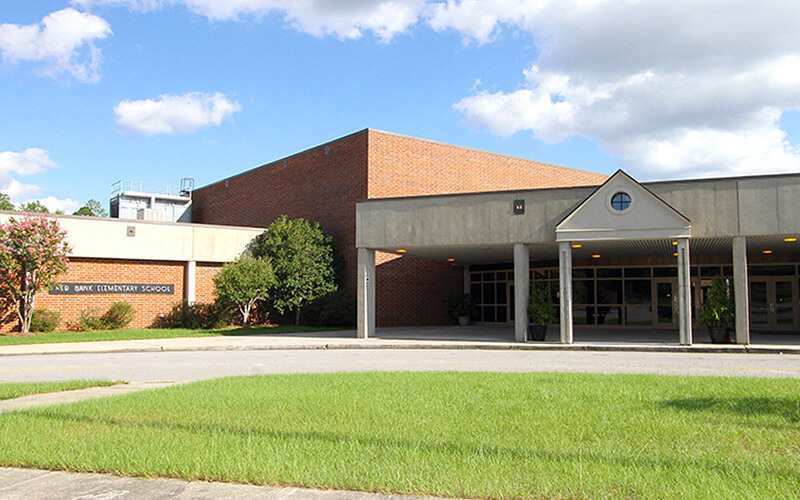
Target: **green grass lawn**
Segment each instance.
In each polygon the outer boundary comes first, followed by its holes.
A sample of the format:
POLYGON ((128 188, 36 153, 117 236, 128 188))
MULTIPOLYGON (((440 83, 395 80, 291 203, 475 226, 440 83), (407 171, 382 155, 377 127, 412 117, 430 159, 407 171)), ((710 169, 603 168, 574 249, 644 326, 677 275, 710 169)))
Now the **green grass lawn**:
POLYGON ((596 499, 601 498, 796 498, 800 487, 800 380, 786 379, 642 376, 635 375, 443 373, 351 373, 226 378, 60 406, 19 411, 0 416, 0 464, 4 465, 278 485, 482 498, 596 499))
POLYGON ((57 382, 7 383, 0 383, 0 400, 4 400, 11 399, 27 395, 51 392, 67 391, 92 387, 105 387, 115 385, 119 383, 114 381, 96 380, 75 380, 77 381, 57 382))
POLYGON ((154 339, 189 337, 229 336, 238 335, 254 335, 330 331, 342 330, 347 328, 323 328, 288 325, 278 326, 256 327, 247 329, 241 328, 232 328, 215 330, 195 329, 134 329, 99 331, 56 332, 42 333, 26 336, 0 335, 0 346, 7 345, 98 341, 119 340, 154 339))

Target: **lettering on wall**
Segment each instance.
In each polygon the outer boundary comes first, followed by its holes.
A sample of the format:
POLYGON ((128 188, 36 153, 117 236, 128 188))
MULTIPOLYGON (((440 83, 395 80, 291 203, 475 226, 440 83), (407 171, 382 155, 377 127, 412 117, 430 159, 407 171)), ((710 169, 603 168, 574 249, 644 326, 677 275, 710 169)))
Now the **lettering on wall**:
POLYGON ((80 295, 103 294, 145 294, 168 295, 174 294, 174 284, 143 284, 121 283, 56 283, 48 292, 52 295, 80 295))

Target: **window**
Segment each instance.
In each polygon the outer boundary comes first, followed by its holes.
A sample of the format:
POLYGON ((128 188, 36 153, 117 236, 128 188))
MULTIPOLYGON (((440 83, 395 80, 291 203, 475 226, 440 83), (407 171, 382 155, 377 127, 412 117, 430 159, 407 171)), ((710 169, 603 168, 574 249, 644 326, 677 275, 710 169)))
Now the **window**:
POLYGON ((610 203, 612 208, 616 211, 621 212, 626 211, 630 206, 632 201, 631 197, 628 193, 622 192, 618 192, 612 196, 610 203))

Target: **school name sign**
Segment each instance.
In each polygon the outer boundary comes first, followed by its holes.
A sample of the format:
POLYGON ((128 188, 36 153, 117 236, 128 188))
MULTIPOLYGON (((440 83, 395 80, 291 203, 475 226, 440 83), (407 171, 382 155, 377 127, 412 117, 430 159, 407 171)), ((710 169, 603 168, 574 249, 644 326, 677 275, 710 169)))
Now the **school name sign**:
POLYGON ((174 284, 142 284, 120 283, 56 283, 48 292, 52 295, 61 295, 124 294, 165 295, 170 295, 174 294, 174 284))

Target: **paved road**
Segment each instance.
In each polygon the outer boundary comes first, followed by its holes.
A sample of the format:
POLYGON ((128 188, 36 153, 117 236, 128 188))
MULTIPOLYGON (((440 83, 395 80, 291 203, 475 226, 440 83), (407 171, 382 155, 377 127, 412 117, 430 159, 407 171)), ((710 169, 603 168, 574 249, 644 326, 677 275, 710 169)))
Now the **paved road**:
POLYGON ((555 371, 601 373, 651 373, 655 374, 745 376, 800 378, 800 355, 758 354, 547 351, 527 351, 404 349, 369 350, 314 349, 310 350, 162 352, 35 355, 0 357, 0 382, 51 381, 97 378, 141 382, 182 382, 237 375, 313 372, 372 371, 469 371, 522 372, 555 371))

